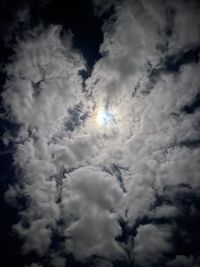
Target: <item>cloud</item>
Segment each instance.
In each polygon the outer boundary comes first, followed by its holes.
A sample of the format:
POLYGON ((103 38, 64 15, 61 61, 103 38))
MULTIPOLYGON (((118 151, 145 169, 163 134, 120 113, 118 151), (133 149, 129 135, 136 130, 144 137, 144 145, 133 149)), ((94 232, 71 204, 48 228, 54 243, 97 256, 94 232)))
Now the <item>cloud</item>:
POLYGON ((182 266, 182 267, 186 266, 190 266, 194 267, 198 266, 199 262, 199 258, 195 259, 194 258, 194 257, 190 255, 190 256, 186 257, 188 256, 182 255, 177 255, 174 259, 167 263, 167 267, 170 266, 168 267, 182 266))
POLYGON ((152 214, 150 214, 150 217, 155 218, 162 218, 160 219, 167 218, 172 218, 178 215, 179 213, 178 209, 175 207, 167 205, 162 205, 164 206, 156 207, 156 208, 153 212, 152 210, 152 214))
MULTIPOLYGON (((67 116, 67 111, 76 101, 80 101, 81 91, 81 78, 78 74, 79 69, 84 68, 84 62, 79 55, 71 50, 71 44, 70 37, 63 41, 59 38, 60 27, 53 26, 48 29, 40 28, 30 33, 31 34, 15 48, 16 55, 11 64, 6 67, 8 75, 13 78, 8 79, 5 85, 6 90, 2 94, 12 120, 20 125, 19 131, 16 142, 18 143, 14 157, 16 165, 19 166, 22 172, 19 181, 21 193, 29 203, 29 207, 21 215, 22 219, 15 227, 16 231, 26 240, 23 247, 24 253, 34 250, 41 255, 46 253, 51 242, 52 229, 55 228, 56 223, 60 215, 59 207, 56 202, 58 196, 57 183, 55 177, 60 170, 57 170, 59 165, 56 161, 64 148, 52 150, 48 143, 63 127, 63 121, 67 116), (39 239, 43 236, 43 242, 39 239), (73 67, 73 72, 69 74, 73 67)), ((5 196, 14 203, 19 195, 18 184, 14 189, 12 186, 5 196)), ((70 167, 70 157, 73 162, 73 155, 71 156, 65 152, 65 158, 68 162, 67 166, 70 167)))
POLYGON ((146 224, 148 225, 139 226, 136 236, 134 240, 134 248, 132 253, 134 259, 137 266, 154 266, 159 263, 162 259, 165 253, 171 252, 172 248, 172 244, 170 244, 170 242, 171 232, 169 226, 166 226, 158 227, 152 224, 146 224))
POLYGON ((66 261, 64 257, 59 256, 55 255, 52 260, 53 261, 51 261, 53 266, 58 267, 65 267, 66 265, 66 261))
POLYGON ((122 191, 117 182, 112 177, 98 169, 93 167, 85 167, 84 169, 80 168, 72 173, 70 176, 66 176, 66 180, 63 186, 63 215, 66 226, 69 225, 65 230, 66 240, 66 249, 74 253, 77 259, 82 259, 94 255, 102 256, 108 258, 117 258, 125 255, 125 254, 120 246, 115 240, 116 237, 121 234, 120 226, 118 225, 116 212, 114 211, 119 207, 122 196, 122 191), (72 223, 69 222, 71 218, 72 223))
POLYGON ((24 136, 30 127, 33 132, 42 131, 42 135, 48 138, 59 131, 63 119, 67 114, 67 109, 73 106, 77 101, 78 96, 81 101, 81 78, 78 74, 79 70, 84 69, 84 61, 78 53, 74 52, 71 48, 71 37, 69 34, 66 40, 61 40, 59 36, 61 29, 59 26, 51 26, 46 30, 41 26, 28 34, 15 48, 15 55, 12 64, 7 65, 6 69, 7 73, 12 78, 7 80, 5 87, 8 89, 3 92, 3 98, 7 105, 11 110, 13 118, 17 123, 23 124, 21 131, 24 136))
POLYGON ((196 264, 192 257, 180 256, 170 258, 175 248, 173 244, 177 220, 183 211, 175 200, 178 193, 184 194, 183 186, 192 190, 194 195, 198 193, 199 183, 199 156, 200 152, 198 144, 199 140, 199 107, 190 113, 184 108, 193 103, 199 92, 199 61, 195 59, 184 60, 185 56, 198 46, 199 38, 199 22, 197 10, 198 4, 194 1, 169 1, 165 3, 158 0, 152 1, 108 1, 108 5, 104 6, 102 1, 95 1, 96 8, 101 6, 99 17, 113 6, 113 14, 103 25, 104 40, 100 48, 103 57, 97 61, 90 76, 85 82, 85 88, 80 71, 86 68, 86 63, 80 52, 73 47, 72 33, 68 32, 63 38, 61 34, 61 26, 38 27, 28 31, 13 49, 15 53, 5 68, 7 78, 2 95, 6 109, 5 117, 18 125, 17 135, 13 140, 15 147, 13 157, 18 179, 16 184, 10 186, 4 197, 19 210, 19 221, 13 228, 23 240, 22 250, 25 255, 35 251, 44 261, 50 258, 52 266, 65 266, 71 258, 82 263, 92 262, 93 266, 115 266, 115 262, 130 264, 134 262, 138 266, 159 266, 167 261, 168 266, 179 264, 196 264), (114 123, 106 125, 96 123, 99 112, 107 108, 114 118, 114 123), (178 66, 173 70, 168 62, 171 57, 176 58, 178 66), (192 26, 192 31, 185 35, 192 26), (24 205, 20 206, 21 198, 24 205), (194 17, 198 23, 193 23, 194 17))

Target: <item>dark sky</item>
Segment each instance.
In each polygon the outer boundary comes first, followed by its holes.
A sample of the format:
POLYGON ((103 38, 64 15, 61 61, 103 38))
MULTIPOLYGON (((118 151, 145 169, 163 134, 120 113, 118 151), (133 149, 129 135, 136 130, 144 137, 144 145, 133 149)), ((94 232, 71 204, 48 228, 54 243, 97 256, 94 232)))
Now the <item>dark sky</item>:
POLYGON ((74 266, 103 267, 196 267, 200 266, 200 206, 200 89, 200 64, 199 60, 200 46, 200 3, 194 0, 188 1, 135 0, 109 1, 100 0, 68 1, 55 0, 7 1, 1 0, 0 5, 0 50, 0 83, 1 87, 0 100, 0 158, 0 206, 1 210, 0 231, 1 248, 0 259, 0 266, 11 267, 70 267, 74 266))

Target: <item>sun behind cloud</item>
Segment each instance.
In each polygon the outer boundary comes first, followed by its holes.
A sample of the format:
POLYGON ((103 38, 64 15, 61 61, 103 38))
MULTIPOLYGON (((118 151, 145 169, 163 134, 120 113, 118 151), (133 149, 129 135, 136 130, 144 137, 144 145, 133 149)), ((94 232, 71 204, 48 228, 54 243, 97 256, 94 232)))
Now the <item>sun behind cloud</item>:
POLYGON ((97 125, 100 127, 107 127, 112 126, 115 122, 116 124, 116 120, 114 115, 111 110, 108 109, 110 108, 102 107, 97 111, 96 119, 97 125))

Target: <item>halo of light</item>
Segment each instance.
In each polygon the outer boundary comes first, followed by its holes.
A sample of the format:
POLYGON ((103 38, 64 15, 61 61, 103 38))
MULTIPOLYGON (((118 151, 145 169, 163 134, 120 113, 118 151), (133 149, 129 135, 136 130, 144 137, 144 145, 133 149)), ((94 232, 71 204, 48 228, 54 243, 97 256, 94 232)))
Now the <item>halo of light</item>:
POLYGON ((98 112, 97 113, 96 120, 98 125, 102 127, 104 126, 105 127, 111 126, 115 121, 115 118, 113 114, 109 109, 105 108, 100 108, 98 112))

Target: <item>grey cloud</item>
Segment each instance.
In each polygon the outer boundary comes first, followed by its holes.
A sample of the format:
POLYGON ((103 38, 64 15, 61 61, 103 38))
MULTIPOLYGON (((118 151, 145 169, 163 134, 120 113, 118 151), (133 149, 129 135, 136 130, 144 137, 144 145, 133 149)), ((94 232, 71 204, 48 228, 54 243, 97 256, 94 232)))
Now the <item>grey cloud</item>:
POLYGON ((128 211, 127 215, 128 219, 130 225, 134 225, 136 222, 136 220, 141 218, 148 214, 149 212, 153 206, 155 199, 155 195, 154 190, 150 187, 145 186, 144 184, 140 185, 139 186, 133 183, 131 188, 129 188, 128 195, 128 211))
POLYGON ((120 228, 117 222, 117 216, 113 211, 118 208, 122 197, 122 191, 116 181, 110 176, 93 167, 85 167, 77 170, 67 177, 63 188, 63 215, 68 226, 65 231, 66 238, 66 249, 74 253, 76 258, 80 260, 81 259, 86 258, 94 254, 108 258, 117 258, 125 255, 125 254, 119 244, 115 241, 115 237, 121 234, 120 228), (70 217, 75 218, 75 222, 72 220, 70 224, 70 217), (86 226, 90 225, 89 228, 86 226))
POLYGON ((51 262, 53 266, 58 267, 65 267, 66 265, 66 259, 63 257, 56 255, 55 254, 52 258, 51 262))
POLYGON ((181 255, 177 255, 174 259, 168 262, 166 266, 169 267, 174 267, 178 266, 185 267, 183 266, 187 267, 192 266, 192 267, 196 267, 198 266, 200 262, 199 258, 195 258, 195 257, 191 255, 189 256, 181 255))
POLYGON ((152 211, 149 216, 153 218, 172 218, 177 216, 178 214, 179 216, 179 212, 177 208, 172 206, 167 205, 163 205, 163 206, 156 207, 155 210, 152 211))
POLYGON ((42 220, 36 220, 31 223, 31 224, 30 228, 28 230, 23 228, 18 224, 15 228, 20 235, 21 237, 25 237, 26 238, 26 242, 24 244, 22 248, 24 254, 29 253, 27 252, 35 251, 41 256, 42 256, 46 253, 47 253, 51 240, 51 230, 48 226, 48 221, 42 220))
POLYGON ((171 229, 167 226, 158 227, 154 225, 150 224, 147 225, 139 226, 134 242, 133 256, 135 260, 136 265, 139 266, 153 266, 161 261, 165 253, 171 252, 172 248, 172 244, 170 243, 171 233, 171 229))

